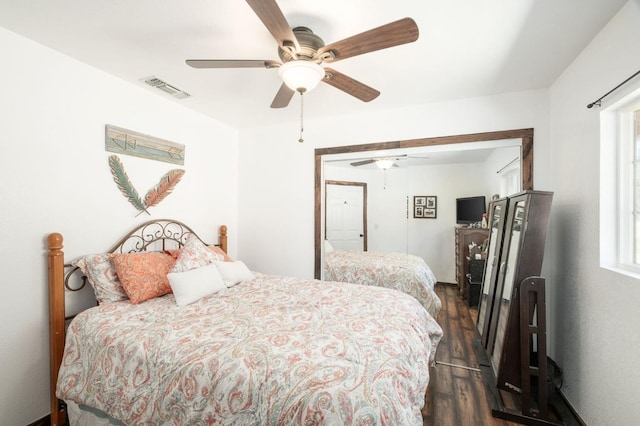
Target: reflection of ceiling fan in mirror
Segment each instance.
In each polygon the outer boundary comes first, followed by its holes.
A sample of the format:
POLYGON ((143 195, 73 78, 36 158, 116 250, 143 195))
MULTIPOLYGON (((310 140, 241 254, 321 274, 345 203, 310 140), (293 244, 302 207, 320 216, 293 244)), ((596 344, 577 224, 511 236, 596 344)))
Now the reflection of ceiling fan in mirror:
POLYGON ((302 93, 312 89, 322 81, 367 103, 376 98, 380 92, 329 67, 322 67, 322 63, 330 63, 351 57, 415 41, 418 37, 418 27, 412 18, 405 18, 327 45, 307 27, 291 28, 275 0, 245 0, 261 20, 278 44, 278 54, 282 62, 270 60, 250 60, 190 59, 185 62, 195 68, 279 68, 279 74, 284 81, 271 104, 272 109, 286 107, 296 91, 302 93))
POLYGON ((395 162, 401 159, 400 158, 382 157, 380 158, 375 158, 358 161, 350 163, 351 166, 357 167, 366 165, 371 164, 375 164, 379 169, 386 170, 392 167, 399 167, 399 165, 395 162))
POLYGON ((365 166, 371 164, 375 164, 379 169, 386 170, 395 167, 408 167, 409 165, 416 166, 429 164, 425 162, 431 160, 432 153, 425 153, 415 152, 410 154, 388 155, 368 158, 349 163, 353 167, 365 166))

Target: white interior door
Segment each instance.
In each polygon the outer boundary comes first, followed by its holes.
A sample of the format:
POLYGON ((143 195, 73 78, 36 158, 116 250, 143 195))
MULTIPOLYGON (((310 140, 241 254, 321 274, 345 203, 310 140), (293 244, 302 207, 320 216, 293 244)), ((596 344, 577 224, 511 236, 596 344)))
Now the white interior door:
POLYGON ((326 236, 334 248, 338 250, 349 250, 362 251, 366 250, 365 240, 364 205, 364 186, 360 185, 338 184, 326 184, 326 236))

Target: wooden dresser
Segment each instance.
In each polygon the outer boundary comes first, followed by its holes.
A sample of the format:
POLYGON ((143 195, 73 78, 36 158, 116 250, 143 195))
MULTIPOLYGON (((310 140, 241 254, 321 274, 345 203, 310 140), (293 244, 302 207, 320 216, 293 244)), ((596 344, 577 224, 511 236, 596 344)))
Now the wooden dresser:
POLYGON ((456 227, 455 232, 456 279, 460 296, 465 299, 468 297, 467 288, 468 261, 469 255, 469 245, 473 243, 479 246, 489 237, 489 229, 478 228, 456 227))

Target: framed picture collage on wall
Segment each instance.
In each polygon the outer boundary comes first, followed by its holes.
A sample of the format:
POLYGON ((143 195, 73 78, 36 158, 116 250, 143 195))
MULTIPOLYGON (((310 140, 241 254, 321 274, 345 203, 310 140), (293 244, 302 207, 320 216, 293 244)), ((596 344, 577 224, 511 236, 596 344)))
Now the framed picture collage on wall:
POLYGON ((414 200, 413 215, 414 218, 430 218, 435 219, 437 216, 437 196, 414 196, 414 200))

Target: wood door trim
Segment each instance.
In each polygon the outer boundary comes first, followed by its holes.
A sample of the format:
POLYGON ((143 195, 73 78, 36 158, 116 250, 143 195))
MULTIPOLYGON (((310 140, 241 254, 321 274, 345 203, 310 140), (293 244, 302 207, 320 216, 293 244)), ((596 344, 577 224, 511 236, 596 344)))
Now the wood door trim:
POLYGON ((364 241, 363 245, 364 251, 368 251, 368 239, 367 216, 367 182, 336 181, 332 180, 325 180, 325 198, 324 202, 325 210, 325 219, 324 228, 325 232, 324 239, 326 239, 326 217, 327 193, 326 186, 330 184, 334 185, 351 186, 359 186, 363 187, 363 227, 364 241))

